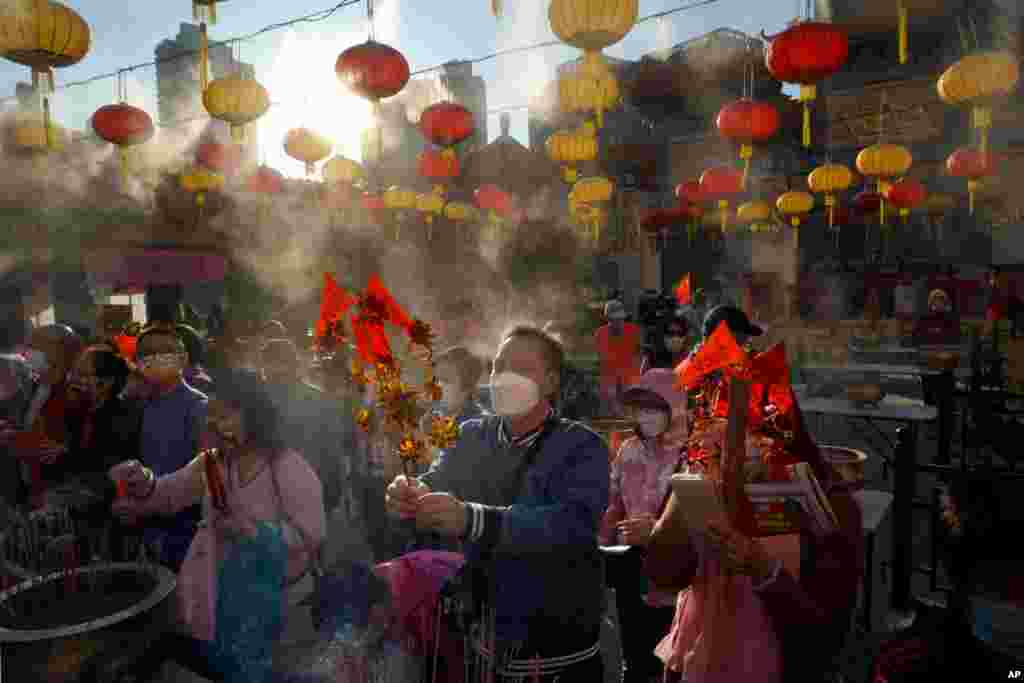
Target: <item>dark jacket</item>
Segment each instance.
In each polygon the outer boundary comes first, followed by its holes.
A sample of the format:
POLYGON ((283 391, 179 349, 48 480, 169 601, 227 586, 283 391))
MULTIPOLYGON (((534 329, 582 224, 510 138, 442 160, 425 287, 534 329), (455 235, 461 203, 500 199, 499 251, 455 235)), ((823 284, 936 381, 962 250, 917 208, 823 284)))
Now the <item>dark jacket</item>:
POLYGON ((513 446, 498 432, 504 427, 500 418, 491 416, 464 423, 457 446, 441 454, 422 479, 434 491, 449 492, 483 511, 479 536, 464 543, 468 565, 484 568, 481 574, 487 577, 487 599, 496 611, 496 638, 505 643, 523 642, 534 627, 546 632, 570 628, 572 633, 597 632, 603 612, 604 592, 603 569, 597 542, 598 527, 609 498, 609 459, 607 447, 601 438, 578 423, 555 419, 532 464, 523 471, 524 457, 529 450, 513 446))

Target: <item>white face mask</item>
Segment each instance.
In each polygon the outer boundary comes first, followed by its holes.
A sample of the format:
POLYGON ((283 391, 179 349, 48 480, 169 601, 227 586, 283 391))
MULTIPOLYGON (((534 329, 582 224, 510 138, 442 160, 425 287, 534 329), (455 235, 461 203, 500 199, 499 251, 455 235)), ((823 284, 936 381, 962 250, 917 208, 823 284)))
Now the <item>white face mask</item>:
POLYGON ((663 412, 655 410, 642 410, 637 413, 636 417, 637 429, 642 437, 649 438, 654 438, 664 434, 668 427, 669 419, 667 415, 663 412))
POLYGON ((501 373, 492 377, 491 382, 492 407, 499 416, 514 417, 528 413, 537 406, 541 399, 540 389, 536 382, 526 377, 512 373, 501 373))

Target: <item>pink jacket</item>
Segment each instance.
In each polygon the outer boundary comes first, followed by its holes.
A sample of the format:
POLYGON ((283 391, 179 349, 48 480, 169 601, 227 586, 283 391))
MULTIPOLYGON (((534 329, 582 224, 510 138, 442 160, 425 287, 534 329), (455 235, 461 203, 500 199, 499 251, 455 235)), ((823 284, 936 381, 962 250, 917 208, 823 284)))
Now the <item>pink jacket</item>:
MULTIPOLYGON (((309 546, 320 548, 325 538, 326 519, 321 484, 314 470, 297 451, 286 450, 273 461, 280 497, 275 489, 270 466, 265 467, 249 484, 241 485, 236 467, 229 467, 226 482, 228 507, 235 516, 253 521, 279 521, 285 524, 285 540, 289 547, 288 577, 299 577, 309 566, 309 546)), ((180 570, 177 593, 181 617, 193 636, 202 640, 213 641, 216 630, 216 616, 218 569, 226 554, 230 541, 219 536, 209 524, 199 529, 180 570)), ((194 482, 204 464, 199 458, 177 472, 159 478, 155 493, 147 500, 132 502, 133 511, 142 516, 157 514, 170 515, 196 503, 194 482)), ((204 495, 202 501, 205 521, 219 513, 210 506, 209 495, 204 495)), ((287 601, 286 591, 282 591, 282 600, 287 601)), ((125 505, 123 499, 118 501, 118 506, 125 505)))

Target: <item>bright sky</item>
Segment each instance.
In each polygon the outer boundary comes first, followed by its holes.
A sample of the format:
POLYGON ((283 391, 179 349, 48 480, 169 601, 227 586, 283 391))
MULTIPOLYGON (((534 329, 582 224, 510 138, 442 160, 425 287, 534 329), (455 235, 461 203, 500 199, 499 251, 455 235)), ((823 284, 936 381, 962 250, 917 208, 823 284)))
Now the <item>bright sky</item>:
MULTIPOLYGON (((302 164, 286 157, 280 147, 286 130, 303 124, 334 139, 337 153, 359 158, 359 131, 370 123, 367 104, 344 93, 334 73, 335 58, 346 48, 367 39, 365 3, 340 9, 327 20, 267 33, 241 45, 241 60, 255 65, 258 79, 266 86, 277 105, 260 121, 260 139, 265 161, 289 175, 302 175, 302 164)), ((395 46, 405 54, 414 70, 458 59, 472 59, 501 49, 554 39, 547 24, 547 0, 504 0, 506 16, 498 21, 491 13, 491 0, 376 0, 377 39, 395 46)), ((56 71, 58 85, 154 60, 154 49, 161 40, 177 36, 179 23, 192 21, 191 0, 145 2, 145 11, 131 12, 132 5, 110 0, 63 0, 85 18, 92 28, 93 44, 90 54, 77 65, 56 71)), ((668 18, 639 25, 624 41, 608 50, 609 55, 632 59, 724 26, 750 33, 780 31, 803 7, 802 0, 718 0, 712 4, 678 13, 668 18)), ((486 79, 490 109, 526 104, 530 96, 552 78, 555 66, 579 54, 571 48, 559 47, 482 62, 473 68, 486 79)), ((341 0, 292 0, 286 3, 227 0, 218 4, 219 22, 210 29, 212 39, 235 37, 299 16, 330 8, 341 0)), ((82 130, 95 109, 116 99, 116 78, 62 91, 53 103, 56 117, 67 126, 82 130)), ((129 81, 129 100, 156 115, 155 70, 150 67, 134 72, 129 81)), ((29 69, 5 61, 0 63, 0 95, 13 95, 16 82, 29 80, 29 69)), ((693 0, 640 0, 641 16, 688 4, 693 0)), ((512 112, 512 134, 525 144, 528 134, 526 109, 512 112)), ((488 124, 491 139, 499 133, 496 113, 488 124)))

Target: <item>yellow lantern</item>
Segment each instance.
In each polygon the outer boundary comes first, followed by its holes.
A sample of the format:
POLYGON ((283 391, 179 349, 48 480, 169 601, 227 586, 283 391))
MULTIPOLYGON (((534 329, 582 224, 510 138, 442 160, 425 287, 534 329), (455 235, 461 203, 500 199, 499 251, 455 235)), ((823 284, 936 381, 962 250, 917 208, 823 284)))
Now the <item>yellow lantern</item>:
POLYGON ((224 187, 225 181, 224 176, 194 165, 184 171, 180 177, 180 187, 185 191, 196 196, 196 206, 200 208, 204 207, 207 192, 220 190, 224 187))
POLYGON ((776 207, 778 211, 789 218, 791 223, 795 228, 800 226, 801 217, 811 212, 814 207, 814 197, 809 193, 801 191, 789 191, 779 196, 776 203, 776 207))
POLYGON ((294 159, 304 162, 306 174, 311 175, 316 171, 316 164, 329 156, 333 148, 333 143, 325 137, 307 128, 297 128, 289 131, 285 136, 284 149, 287 155, 294 159))
POLYGON ((547 139, 545 145, 549 158, 563 166, 563 174, 567 183, 575 183, 578 178, 578 173, 576 167, 580 163, 592 161, 597 158, 598 146, 594 124, 586 121, 579 131, 560 131, 553 134, 547 139))
POLYGON ((858 170, 863 176, 877 179, 877 192, 882 198, 880 202, 880 222, 885 223, 885 196, 889 183, 889 179, 904 175, 910 168, 913 162, 913 157, 910 151, 903 146, 887 143, 879 143, 861 150, 856 159, 856 165, 858 170))
POLYGON ((622 96, 617 79, 609 66, 600 61, 590 62, 584 61, 574 69, 560 75, 558 81, 560 109, 567 113, 594 112, 597 128, 603 127, 604 112, 617 106, 622 96))
POLYGON ((457 223, 466 223, 478 221, 479 215, 477 209, 473 205, 463 202, 450 202, 444 208, 444 215, 447 219, 457 223))
POLYGON ((77 64, 88 52, 91 45, 91 33, 88 25, 78 13, 62 4, 48 0, 6 0, 0 3, 0 57, 31 68, 33 88, 42 96, 44 128, 49 128, 51 121, 49 97, 54 91, 53 69, 77 64))
MULTIPOLYGON (((415 209, 417 204, 417 193, 403 189, 397 186, 393 186, 384 192, 382 197, 385 208, 396 213, 398 219, 404 218, 405 212, 415 209)), ((395 239, 400 239, 400 229, 399 220, 395 221, 395 239)))
POLYGON ((854 174, 846 165, 828 163, 817 168, 808 176, 808 186, 812 193, 824 194, 825 204, 828 214, 830 228, 834 227, 834 211, 836 203, 835 195, 844 192, 850 188, 854 181, 854 174))
POLYGON ((549 6, 549 20, 552 31, 561 41, 584 51, 588 57, 596 57, 601 50, 619 42, 632 30, 639 17, 639 0, 552 0, 549 6))
MULTIPOLYGON (((445 205, 445 200, 443 195, 434 192, 417 194, 416 203, 416 210, 424 214, 424 218, 428 226, 432 226, 435 216, 442 215, 445 205)), ((428 239, 432 236, 428 229, 428 239)))
POLYGON ((768 202, 761 200, 753 200, 738 207, 736 213, 738 221, 749 226, 752 232, 757 232, 762 227, 771 224, 774 212, 774 207, 768 202))
POLYGON ((1020 78, 1020 68, 1017 55, 1007 51, 989 51, 966 56, 948 68, 937 81, 938 94, 945 103, 955 106, 972 105, 973 127, 979 131, 981 153, 986 154, 988 150, 989 132, 992 126, 991 105, 998 99, 1007 97, 1015 91, 1020 78))
POLYGON ((569 195, 570 205, 575 204, 578 209, 582 209, 581 221, 589 231, 594 241, 599 243, 601 228, 606 218, 606 212, 603 206, 612 200, 615 187, 612 181, 603 177, 589 177, 576 181, 569 195))
POLYGON ((341 184, 352 186, 356 185, 363 180, 365 175, 363 167, 358 163, 343 156, 338 155, 328 160, 324 165, 322 169, 322 174, 324 182, 333 186, 341 184))
POLYGON ((254 79, 243 77, 240 73, 211 81, 203 94, 204 107, 212 118, 227 122, 230 126, 233 141, 237 143, 245 142, 245 126, 257 120, 264 115, 270 106, 270 98, 266 89, 254 79))
POLYGON ((27 114, 23 113, 16 116, 12 131, 12 142, 14 147, 20 151, 32 154, 42 154, 48 151, 59 151, 65 146, 68 137, 67 131, 57 124, 51 122, 49 126, 46 125, 42 116, 38 114, 27 114))

